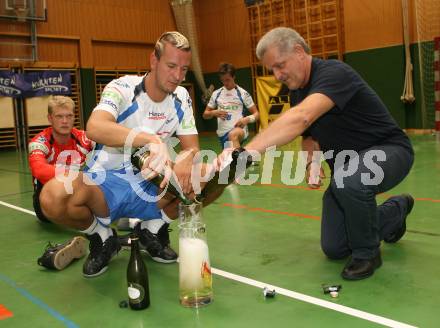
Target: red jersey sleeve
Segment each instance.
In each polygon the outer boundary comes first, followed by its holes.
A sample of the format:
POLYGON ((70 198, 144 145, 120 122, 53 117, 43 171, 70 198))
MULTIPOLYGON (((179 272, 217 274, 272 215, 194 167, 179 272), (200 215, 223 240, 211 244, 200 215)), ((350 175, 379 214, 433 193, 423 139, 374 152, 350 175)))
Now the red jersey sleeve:
POLYGON ((44 185, 48 181, 55 176, 55 166, 49 163, 47 159, 49 155, 50 151, 50 144, 47 135, 51 132, 46 129, 32 139, 28 144, 29 154, 28 160, 32 176, 44 185))
POLYGON ((31 171, 33 177, 34 177, 43 184, 47 182, 55 176, 55 166, 48 163, 46 158, 44 154, 35 151, 29 155, 29 164, 31 171))

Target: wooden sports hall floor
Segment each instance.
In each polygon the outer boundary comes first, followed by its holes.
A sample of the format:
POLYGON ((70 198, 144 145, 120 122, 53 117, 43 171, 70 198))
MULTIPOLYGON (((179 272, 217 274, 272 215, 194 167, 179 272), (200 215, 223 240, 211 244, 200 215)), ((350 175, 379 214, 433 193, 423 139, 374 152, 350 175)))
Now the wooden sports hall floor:
MULTIPOLYGON (((303 184, 296 186, 281 185, 277 174, 269 185, 230 186, 218 201, 205 209, 204 215, 208 228, 208 241, 213 272, 214 302, 205 308, 197 309, 182 308, 178 301, 178 264, 158 264, 145 257, 149 272, 151 291, 151 308, 138 312, 119 308, 119 302, 127 298, 125 277, 129 251, 123 251, 111 262, 108 271, 98 278, 86 279, 82 276, 82 259, 59 272, 45 270, 37 265, 36 260, 42 253, 48 241, 63 242, 77 233, 51 225, 40 224, 33 215, 31 179, 25 157, 17 152, 0 151, 0 239, 0 327, 262 327, 372 327, 384 325, 394 327, 440 327, 440 144, 431 136, 412 137, 416 155, 415 165, 405 181, 385 195, 378 195, 378 203, 390 195, 408 192, 416 198, 415 206, 408 220, 408 232, 398 244, 382 246, 383 266, 369 279, 356 282, 346 282, 339 276, 345 261, 329 261, 322 253, 319 245, 321 198, 323 190, 310 190, 303 184), (323 294, 321 284, 343 284, 338 299, 323 294), (274 299, 265 299, 261 291, 264 286, 276 288, 277 294, 274 299)), ((202 147, 218 149, 217 141, 214 137, 202 137, 202 147)), ((172 246, 177 249, 177 227, 173 223, 172 246)), ((253 172, 257 174, 262 167, 253 167, 253 172)), ((285 148, 298 149, 296 144, 285 148)), ((281 165, 276 162, 277 172, 281 165)))

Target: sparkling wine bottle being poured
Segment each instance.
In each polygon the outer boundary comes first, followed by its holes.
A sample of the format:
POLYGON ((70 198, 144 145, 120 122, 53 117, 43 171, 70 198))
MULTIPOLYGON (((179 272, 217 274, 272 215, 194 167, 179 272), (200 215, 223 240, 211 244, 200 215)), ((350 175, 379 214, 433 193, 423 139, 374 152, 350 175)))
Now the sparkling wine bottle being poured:
MULTIPOLYGON (((135 150, 135 152, 131 156, 131 162, 133 166, 139 170, 142 170, 144 164, 150 153, 150 152, 142 147, 135 150)), ((171 177, 170 181, 167 186, 167 191, 180 199, 182 203, 190 205, 193 202, 187 198, 184 194, 179 185, 178 182, 174 181, 173 177, 171 177)), ((165 177, 161 174, 159 174, 151 180, 152 183, 158 187, 159 187, 165 177)))
POLYGON ((220 184, 227 185, 233 183, 236 178, 243 176, 246 170, 252 163, 252 155, 243 148, 241 147, 233 150, 231 154, 231 157, 226 159, 222 166, 207 183, 204 187, 199 195, 197 195, 195 200, 200 203, 210 194, 218 189, 220 184))
POLYGON ((129 305, 131 309, 135 310, 139 310, 144 309, 149 307, 150 303, 149 287, 148 276, 148 272, 145 264, 141 256, 139 249, 138 238, 136 235, 132 235, 130 239, 131 245, 131 254, 129 262, 127 269, 127 281, 128 289, 129 305))
MULTIPOLYGON (((202 190, 200 194, 196 195, 195 199, 191 200, 186 197, 180 187, 177 181, 176 181, 171 177, 170 182, 167 187, 167 191, 180 199, 184 205, 189 205, 193 203, 202 203, 207 196, 218 188, 219 184, 230 184, 234 181, 236 177, 243 175, 245 170, 252 164, 252 156, 243 148, 237 148, 231 153, 231 157, 225 161, 225 163, 221 169, 215 173, 213 177, 209 181, 202 190)), ((131 157, 131 161, 134 167, 141 170, 146 160, 149 155, 149 151, 142 148, 137 148, 131 157)), ((159 187, 164 178, 163 174, 159 174, 150 181, 157 186, 159 187)))

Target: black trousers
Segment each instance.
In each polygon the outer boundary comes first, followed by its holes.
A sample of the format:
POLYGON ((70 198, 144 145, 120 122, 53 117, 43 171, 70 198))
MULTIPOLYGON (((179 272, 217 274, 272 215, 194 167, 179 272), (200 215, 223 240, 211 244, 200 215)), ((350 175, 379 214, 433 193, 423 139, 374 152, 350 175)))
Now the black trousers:
POLYGON ((41 209, 39 198, 41 191, 44 185, 37 181, 36 185, 35 183, 34 185, 33 204, 34 210, 36 214, 37 218, 43 222, 51 223, 44 215, 41 209))
POLYGON ((378 254, 381 240, 385 237, 390 235, 401 226, 406 213, 407 205, 406 199, 401 197, 392 197, 379 206, 376 202, 376 195, 391 189, 401 182, 409 172, 414 160, 414 153, 403 146, 391 145, 382 145, 367 149, 352 157, 345 164, 335 168, 330 184, 323 196, 323 201, 321 231, 321 246, 323 251, 329 258, 336 259, 344 258, 351 254, 353 258, 366 259, 372 258, 378 254), (380 183, 371 183, 372 172, 371 167, 371 151, 378 151, 387 156, 385 161, 373 161, 382 169, 383 177, 379 174, 374 175, 380 183), (355 167, 358 162, 357 168, 352 174, 348 176, 349 167, 355 167))

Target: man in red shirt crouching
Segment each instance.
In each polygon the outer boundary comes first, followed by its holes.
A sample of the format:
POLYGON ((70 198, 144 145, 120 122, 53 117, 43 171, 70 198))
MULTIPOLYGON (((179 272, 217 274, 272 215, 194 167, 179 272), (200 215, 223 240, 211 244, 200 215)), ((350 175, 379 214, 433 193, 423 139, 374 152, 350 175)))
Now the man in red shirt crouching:
POLYGON ((87 153, 93 149, 94 143, 86 137, 85 131, 74 128, 75 111, 74 113, 75 103, 71 98, 64 96, 52 96, 48 104, 48 113, 47 117, 51 126, 45 129, 35 136, 28 144, 29 154, 29 164, 33 179, 34 189, 33 204, 37 217, 42 221, 49 222, 40 209, 39 195, 44 184, 55 176, 56 172, 56 164, 63 166, 67 169, 70 164, 82 165, 84 163, 87 153))
MULTIPOLYGON (((40 206, 39 196, 44 184, 51 179, 57 174, 67 171, 71 165, 82 165, 85 161, 87 153, 93 149, 95 143, 86 137, 85 131, 73 128, 75 116, 74 108, 75 104, 71 98, 63 96, 54 96, 49 99, 47 117, 51 126, 45 129, 35 136, 28 144, 29 152, 29 164, 33 179, 34 188, 33 201, 33 205, 37 218, 44 222, 50 222, 44 215, 40 206), (56 167, 61 168, 59 172, 56 167)), ((75 259, 84 256, 86 252, 86 239, 80 236, 77 236, 62 244, 51 245, 50 241, 42 256, 38 259, 37 263, 49 269, 62 270, 75 259)))

